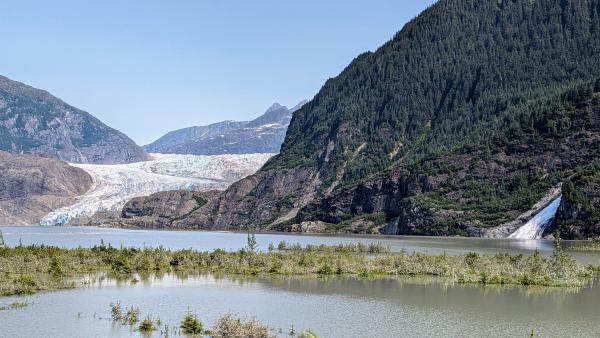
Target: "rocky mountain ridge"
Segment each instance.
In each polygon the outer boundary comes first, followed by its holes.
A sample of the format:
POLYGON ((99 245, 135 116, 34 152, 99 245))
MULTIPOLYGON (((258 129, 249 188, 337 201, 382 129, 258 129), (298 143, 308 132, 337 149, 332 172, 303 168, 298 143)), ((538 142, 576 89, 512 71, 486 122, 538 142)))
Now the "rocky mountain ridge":
POLYGON ((77 163, 127 163, 141 161, 148 159, 147 154, 124 134, 103 124, 100 120, 85 112, 69 105, 45 91, 0 76, 0 149, 11 153, 36 154, 49 154, 63 161, 77 163))
POLYGON ((290 109, 277 103, 273 104, 264 114, 251 121, 224 121, 206 126, 190 127, 170 132, 149 145, 144 146, 145 150, 149 152, 171 154, 185 154, 206 155, 229 154, 272 153, 277 153, 284 139, 287 128, 294 112, 300 108, 306 101, 302 102, 290 109))

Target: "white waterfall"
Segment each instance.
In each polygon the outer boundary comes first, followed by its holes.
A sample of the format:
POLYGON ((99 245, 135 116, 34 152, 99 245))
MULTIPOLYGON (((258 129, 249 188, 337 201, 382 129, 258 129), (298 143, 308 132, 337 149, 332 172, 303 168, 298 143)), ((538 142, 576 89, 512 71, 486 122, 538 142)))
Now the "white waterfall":
POLYGON ((508 236, 508 238, 515 239, 540 239, 542 236, 545 229, 550 223, 556 214, 557 210, 560 205, 561 201, 561 196, 559 196, 538 213, 530 220, 524 225, 517 229, 515 232, 508 236))

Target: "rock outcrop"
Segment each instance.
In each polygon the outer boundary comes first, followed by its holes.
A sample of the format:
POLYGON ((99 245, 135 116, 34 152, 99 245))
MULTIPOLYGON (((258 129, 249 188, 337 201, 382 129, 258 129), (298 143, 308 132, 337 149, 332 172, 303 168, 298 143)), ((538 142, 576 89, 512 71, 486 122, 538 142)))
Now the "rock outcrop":
POLYGON ((103 226, 129 228, 142 228, 161 229, 165 228, 174 229, 185 229, 190 227, 182 227, 178 225, 178 221, 185 218, 195 211, 206 204, 208 200, 214 197, 219 191, 196 192, 185 190, 175 190, 155 193, 149 196, 139 197, 134 198, 125 204, 120 214, 113 212, 99 212, 94 217, 74 220, 73 224, 91 226, 103 226))
POLYGON ((45 215, 52 210, 72 204, 76 197, 86 192, 92 186, 92 178, 83 170, 76 168, 56 159, 40 155, 16 155, 0 151, 0 224, 6 225, 29 224, 35 224, 45 215))
POLYGON ((137 162, 148 159, 147 154, 124 134, 107 126, 90 114, 69 105, 45 91, 37 89, 4 77, 0 75, 0 149, 13 153, 38 154, 42 153, 50 154, 63 161, 75 163, 100 163, 105 164, 137 162))

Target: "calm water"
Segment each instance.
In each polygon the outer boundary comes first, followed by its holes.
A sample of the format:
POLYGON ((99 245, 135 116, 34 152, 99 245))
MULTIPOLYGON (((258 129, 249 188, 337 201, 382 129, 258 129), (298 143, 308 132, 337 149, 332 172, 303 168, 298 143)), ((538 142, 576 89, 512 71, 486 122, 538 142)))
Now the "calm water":
MULTIPOLYGON (((196 311, 206 325, 210 325, 221 315, 231 311, 239 314, 254 315, 271 326, 287 332, 291 324, 296 328, 312 328, 322 337, 526 337, 533 328, 539 337, 600 337, 600 288, 566 289, 538 288, 489 288, 445 284, 443 280, 411 279, 386 279, 364 280, 349 278, 319 279, 242 279, 216 278, 210 275, 189 277, 181 279, 172 275, 160 277, 153 277, 133 285, 108 280, 78 289, 40 294, 27 299, 33 303, 24 309, 0 311, 0 327, 5 337, 127 337, 140 335, 127 327, 112 324, 110 319, 110 302, 120 301, 123 306, 137 305, 143 314, 158 315, 164 323, 177 326, 188 307, 196 311)), ((23 299, 15 297, 0 298, 0 305, 23 299)))
MULTIPOLYGON (((87 286, 71 290, 45 293, 25 298, 13 297, 0 297, 0 306, 24 299, 32 303, 27 308, 0 311, 0 337, 138 337, 139 333, 111 322, 109 304, 119 300, 123 306, 137 305, 144 314, 158 315, 167 324, 177 326, 188 307, 195 310, 208 327, 220 316, 228 312, 251 315, 284 332, 292 325, 296 328, 312 328, 322 337, 527 337, 532 328, 537 333, 536 337, 600 337, 600 288, 592 285, 581 289, 515 287, 507 288, 453 285, 442 279, 375 279, 335 278, 329 279, 299 278, 271 279, 267 278, 245 279, 208 275, 179 276, 169 274, 144 278, 137 284, 101 279, 87 286)), ((102 240, 115 246, 162 246, 174 249, 191 247, 200 250, 225 249, 234 250, 246 246, 246 233, 153 231, 68 227, 37 227, 0 227, 8 245, 44 244, 71 247, 96 245, 102 240)), ((257 240, 263 250, 271 243, 333 244, 356 242, 379 242, 396 251, 461 254, 471 251, 490 253, 502 251, 527 253, 537 249, 547 254, 553 249, 551 241, 537 241, 448 238, 290 235, 286 234, 257 234, 257 240)), ((577 254, 577 258, 585 262, 600 264, 600 254, 577 254)))
MULTIPOLYGON (((3 233, 6 243, 11 246, 18 245, 19 241, 23 244, 42 244, 73 248, 79 246, 87 247, 99 244, 101 240, 114 246, 156 247, 161 246, 172 249, 193 248, 199 250, 212 250, 216 249, 237 250, 247 245, 247 234, 228 232, 202 232, 146 230, 135 230, 89 227, 19 226, 13 227, 4 226, 0 228, 3 233)), ((543 240, 494 239, 402 236, 359 236, 315 235, 271 233, 260 233, 255 236, 261 249, 266 250, 270 242, 276 244, 283 240, 289 243, 314 244, 365 243, 381 243, 395 251, 419 252, 431 254, 443 254, 458 255, 470 252, 489 253, 506 252, 527 254, 537 249, 546 254, 552 253, 553 241, 543 240)), ((574 257, 587 264, 600 264, 600 253, 574 253, 574 257)))

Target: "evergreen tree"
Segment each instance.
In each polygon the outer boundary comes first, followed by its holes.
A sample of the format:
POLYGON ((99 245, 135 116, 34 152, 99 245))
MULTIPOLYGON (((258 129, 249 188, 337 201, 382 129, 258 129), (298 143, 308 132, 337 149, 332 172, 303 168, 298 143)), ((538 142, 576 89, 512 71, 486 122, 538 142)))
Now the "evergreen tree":
POLYGON ((180 327, 183 331, 184 334, 189 335, 199 335, 203 333, 203 326, 201 322, 198 318, 196 314, 195 314, 190 311, 188 311, 185 316, 181 323, 180 327))
POLYGON ((250 252, 256 252, 258 248, 258 246, 255 235, 254 233, 248 233, 247 242, 247 250, 250 252))

